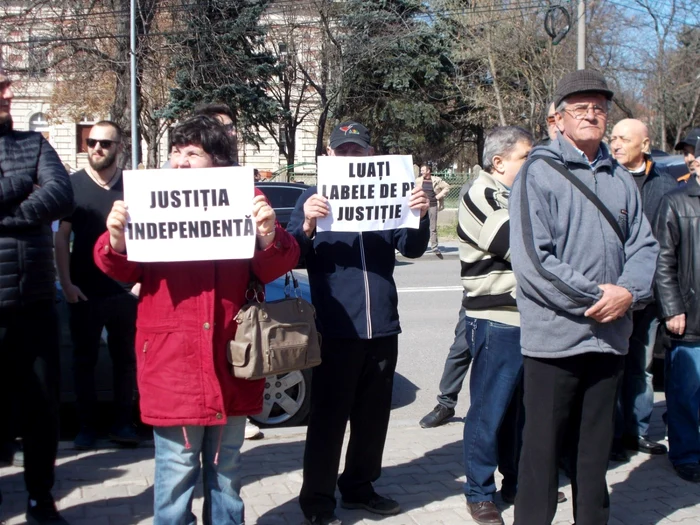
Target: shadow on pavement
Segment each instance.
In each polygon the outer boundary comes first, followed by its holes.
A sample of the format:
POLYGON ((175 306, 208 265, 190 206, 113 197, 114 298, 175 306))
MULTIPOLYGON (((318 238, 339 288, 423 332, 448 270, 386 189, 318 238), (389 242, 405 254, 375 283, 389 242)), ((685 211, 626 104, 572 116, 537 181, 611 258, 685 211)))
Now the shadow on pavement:
MULTIPOLYGON (((632 462, 612 464, 609 469, 615 472, 628 472, 625 480, 610 483, 611 501, 611 517, 616 518, 624 523, 633 523, 637 525, 652 525, 669 522, 669 517, 673 515, 672 521, 681 521, 685 518, 698 518, 697 511, 694 507, 700 504, 700 484, 685 481, 677 475, 667 455, 645 456, 642 464, 632 462), (691 510, 684 511, 687 507, 691 510)), ((665 428, 661 420, 661 415, 665 410, 665 401, 655 403, 649 439, 668 445, 664 440, 665 428)))
POLYGON ((410 405, 416 400, 417 391, 419 390, 417 386, 407 378, 396 372, 395 371, 393 382, 393 388, 391 408, 392 410, 410 405))
MULTIPOLYGON (((435 503, 462 493, 462 482, 458 480, 463 474, 462 459, 462 442, 460 440, 442 446, 408 462, 382 468, 382 475, 374 485, 378 493, 396 499, 401 505, 403 513, 435 503)), ((291 461, 282 459, 296 453, 300 459, 303 455, 304 441, 266 445, 249 452, 245 460, 249 463, 253 459, 273 476, 301 469, 301 459, 291 461), (282 463, 272 462, 281 453, 282 463), (286 464, 287 470, 281 467, 286 464)), ((302 524, 304 517, 298 505, 298 492, 294 494, 285 494, 285 501, 261 514, 257 523, 263 525, 270 525, 294 523, 302 524)), ((336 493, 338 504, 336 511, 344 525, 350 525, 366 520, 378 520, 382 517, 363 511, 347 511, 339 507, 340 495, 336 493)), ((299 483, 301 483, 301 472, 299 472, 299 483)), ((412 428, 406 431, 417 431, 412 428)))
MULTIPOLYGON (((83 453, 73 450, 59 450, 56 478, 53 494, 62 516, 71 523, 113 523, 134 524, 151 517, 153 513, 153 463, 154 451, 151 445, 132 449, 105 449, 83 453), (136 488, 143 491, 134 494, 136 488), (124 521, 118 518, 123 515, 124 521)), ((12 474, 0 476, 0 489, 3 495, 3 504, 0 508, 0 520, 23 518, 26 511, 27 500, 22 469, 11 469, 12 474)))

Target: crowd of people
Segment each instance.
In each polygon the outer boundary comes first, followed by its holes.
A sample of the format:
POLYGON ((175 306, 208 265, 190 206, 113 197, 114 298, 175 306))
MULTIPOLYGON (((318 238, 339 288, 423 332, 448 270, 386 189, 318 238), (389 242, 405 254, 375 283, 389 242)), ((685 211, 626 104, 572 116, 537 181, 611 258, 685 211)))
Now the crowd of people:
MULTIPOLYGON (((357 232, 317 231, 317 221, 330 213, 330 204, 312 185, 300 197, 286 229, 281 228, 265 195, 257 188, 251 204, 256 240, 252 259, 137 264, 127 258, 125 234, 130 214, 116 160, 122 149, 122 130, 112 121, 97 122, 87 140, 89 166, 69 176, 51 145, 38 133, 13 130, 10 112, 13 95, 10 77, 0 70, 0 337, 2 398, 19 400, 4 413, 1 443, 23 438, 28 523, 65 525, 52 496, 58 436, 58 325, 56 315, 52 221, 60 221, 55 236, 55 263, 61 288, 70 306, 79 430, 74 443, 78 450, 94 449, 97 435, 94 369, 104 328, 114 371, 114 415, 109 438, 125 446, 142 440, 131 421, 134 386, 138 386, 141 420, 154 428, 154 524, 163 525, 196 523, 191 504, 200 472, 204 488, 203 523, 244 523, 240 462, 248 415, 262 411, 264 381, 234 378, 224 349, 236 332, 235 314, 245 303, 251 273, 267 284, 305 260, 322 343, 322 363, 312 371, 311 402, 299 503, 308 524, 338 525, 335 491, 341 492, 340 506, 387 516, 401 513, 400 503, 373 490, 381 471, 399 343, 398 293, 393 278, 396 253, 416 259, 428 250, 438 255, 437 215, 449 186, 424 165, 407 202, 420 218, 418 228, 357 232), (349 421, 350 432, 343 470, 339 476, 343 442, 349 421)), ((664 455, 668 449, 647 436, 654 398, 649 368, 660 324, 671 340, 665 364, 669 458, 681 479, 700 483, 700 298, 700 267, 695 261, 695 245, 700 237, 700 186, 693 174, 700 174, 698 129, 675 146, 684 153, 690 175, 677 180, 652 161, 647 126, 629 118, 613 126, 608 145, 604 141, 613 94, 603 76, 595 71, 575 71, 560 79, 547 118, 549 140, 537 143, 530 133, 514 125, 495 128, 486 135, 480 175, 460 193, 457 231, 464 292, 454 339, 446 360, 437 406, 419 422, 424 429, 439 426, 454 416, 457 397, 470 366, 470 404, 464 423, 463 454, 466 506, 476 524, 503 524, 496 498, 495 469, 503 474, 499 497, 515 506, 515 525, 548 525, 565 496, 558 489, 558 471, 563 468, 572 481, 574 521, 579 525, 606 525, 611 510, 605 477, 609 460, 624 461, 628 450, 664 455)), ((175 125, 167 169, 237 166, 234 119, 226 105, 210 105, 175 125)), ((329 136, 328 156, 364 157, 374 155, 370 129, 351 120, 335 127, 329 136)))

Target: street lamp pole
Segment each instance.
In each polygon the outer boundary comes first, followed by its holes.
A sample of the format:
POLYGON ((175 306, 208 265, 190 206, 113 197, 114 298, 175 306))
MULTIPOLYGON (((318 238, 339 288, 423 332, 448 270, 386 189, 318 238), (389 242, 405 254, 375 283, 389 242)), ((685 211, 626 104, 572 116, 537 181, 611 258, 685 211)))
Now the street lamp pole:
POLYGON ((134 170, 138 168, 138 139, 139 135, 138 130, 138 108, 136 76, 137 69, 136 64, 136 0, 131 0, 130 21, 130 54, 131 76, 130 80, 131 88, 131 139, 132 167, 134 170))
POLYGON ((578 42, 577 51, 577 69, 582 70, 586 68, 586 23, 585 0, 579 0, 578 5, 578 28, 577 37, 578 35, 577 44, 578 42))

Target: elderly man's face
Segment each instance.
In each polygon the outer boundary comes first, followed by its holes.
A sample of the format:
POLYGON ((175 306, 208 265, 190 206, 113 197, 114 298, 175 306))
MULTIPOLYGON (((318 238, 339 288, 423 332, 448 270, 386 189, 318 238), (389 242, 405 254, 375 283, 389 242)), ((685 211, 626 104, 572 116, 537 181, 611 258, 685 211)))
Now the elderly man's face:
POLYGON ((11 102, 14 96, 10 80, 0 72, 0 124, 3 124, 7 122, 11 119, 10 110, 11 112, 11 102))
POLYGON ((557 129, 579 148, 585 145, 603 141, 607 120, 607 100, 603 94, 584 94, 571 95, 566 100, 567 104, 563 111, 555 114, 557 129))
POLYGON ((176 169, 195 168, 205 168, 214 167, 214 161, 211 155, 204 151, 201 145, 189 144, 191 145, 175 146, 172 147, 170 160, 172 168, 176 169))
POLYGON ((556 112, 553 102, 549 107, 546 119, 548 136, 551 141, 556 140, 557 136, 557 131, 555 114, 556 112))
POLYGON ((615 158, 624 166, 629 169, 638 169, 644 162, 644 154, 648 151, 649 145, 649 139, 644 133, 642 127, 634 125, 627 119, 616 125, 613 129, 610 142, 610 148, 615 158))

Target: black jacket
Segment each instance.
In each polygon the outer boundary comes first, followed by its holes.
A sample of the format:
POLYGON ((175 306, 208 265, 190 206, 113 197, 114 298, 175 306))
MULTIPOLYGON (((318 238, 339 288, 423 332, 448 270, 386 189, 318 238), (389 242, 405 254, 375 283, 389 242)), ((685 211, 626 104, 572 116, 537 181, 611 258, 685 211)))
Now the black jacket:
POLYGON ((297 241, 301 250, 300 259, 306 258, 312 301, 316 309, 319 330, 325 338, 372 339, 400 333, 397 290, 393 277, 395 262, 395 248, 407 258, 418 258, 424 254, 429 240, 429 220, 428 215, 421 219, 419 229, 404 228, 395 230, 358 233, 334 232, 317 232, 313 239, 309 239, 303 231, 304 215, 303 206, 307 199, 317 192, 313 185, 300 196, 287 228, 297 241))
POLYGON ((643 211, 649 222, 653 225, 662 199, 666 194, 679 188, 679 183, 674 177, 664 170, 659 167, 649 156, 646 160, 646 175, 641 191, 643 211))
POLYGON ((69 177, 56 152, 40 133, 9 130, 0 136, 0 311, 40 301, 53 299, 55 292, 55 276, 51 222, 71 213, 73 206, 73 194, 69 177))
POLYGON ((688 184, 664 197, 661 202, 653 230, 661 247, 657 265, 655 286, 657 300, 660 306, 662 317, 666 318, 683 313, 686 313, 686 330, 682 337, 670 333, 671 338, 693 341, 700 341, 700 259, 697 255, 700 251, 700 186, 694 177, 688 184))

